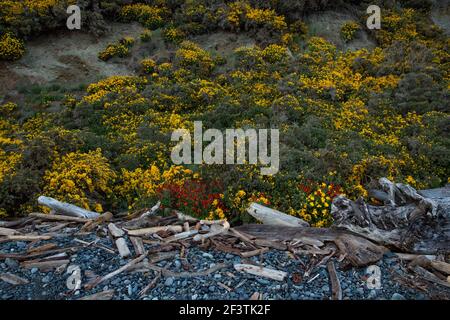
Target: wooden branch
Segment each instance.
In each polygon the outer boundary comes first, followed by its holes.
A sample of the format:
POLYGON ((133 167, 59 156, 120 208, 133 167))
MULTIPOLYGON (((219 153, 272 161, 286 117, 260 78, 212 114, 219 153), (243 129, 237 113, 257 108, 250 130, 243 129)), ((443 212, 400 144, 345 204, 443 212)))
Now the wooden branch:
POLYGON ((182 231, 183 230, 182 226, 174 225, 170 225, 168 226, 160 226, 147 228, 132 230, 126 230, 129 236, 144 236, 154 234, 161 231, 168 231, 177 233, 182 231))
POLYGON ((121 257, 124 258, 129 257, 131 254, 130 250, 127 245, 125 239, 121 237, 121 238, 116 239, 115 243, 121 257))
POLYGON ((93 288, 99 284, 110 279, 123 272, 126 271, 131 268, 136 264, 142 261, 146 256, 147 255, 143 255, 141 256, 136 258, 132 260, 125 265, 118 269, 106 275, 99 279, 97 279, 90 283, 85 285, 85 288, 89 290, 93 288))
POLYGON ((43 196, 38 197, 38 203, 52 209, 57 213, 62 215, 83 218, 91 219, 99 217, 98 213, 86 210, 74 205, 62 202, 52 198, 43 196))
POLYGON ((194 230, 191 230, 175 234, 175 235, 165 238, 164 241, 168 243, 188 238, 189 237, 198 234, 198 230, 194 230))
POLYGON ((48 235, 10 235, 5 237, 5 239, 9 241, 35 241, 48 240, 52 238, 52 236, 48 235))
POLYGON ((247 212, 259 221, 261 221, 263 224, 270 225, 286 226, 297 227, 301 226, 304 227, 308 227, 309 225, 306 221, 270 208, 261 205, 256 203, 251 203, 249 209, 248 207, 247 212))
POLYGON ((86 223, 92 221, 91 219, 69 216, 55 215, 51 214, 35 213, 30 213, 29 216, 32 217, 38 218, 43 220, 56 221, 76 222, 79 223, 86 223))
POLYGON ((235 270, 242 272, 244 272, 257 276, 259 276, 272 279, 278 281, 283 281, 287 275, 287 272, 272 269, 261 267, 256 266, 248 264, 235 264, 234 266, 235 270))
POLYGON ((418 265, 417 265, 413 267, 413 271, 417 274, 422 277, 426 280, 440 285, 443 286, 450 288, 450 283, 446 281, 444 281, 440 279, 432 273, 428 271, 422 267, 418 265))
POLYGON ((144 212, 140 217, 141 218, 145 218, 145 217, 153 215, 159 210, 161 203, 159 200, 156 205, 152 207, 149 211, 144 212))
POLYGON ((334 263, 330 260, 327 264, 327 268, 329 275, 331 283, 332 293, 332 300, 342 300, 342 291, 339 278, 338 277, 335 268, 334 263))
POLYGON ((140 297, 144 296, 147 292, 149 290, 154 287, 161 277, 161 273, 158 273, 158 275, 144 288, 139 292, 139 295, 140 297))

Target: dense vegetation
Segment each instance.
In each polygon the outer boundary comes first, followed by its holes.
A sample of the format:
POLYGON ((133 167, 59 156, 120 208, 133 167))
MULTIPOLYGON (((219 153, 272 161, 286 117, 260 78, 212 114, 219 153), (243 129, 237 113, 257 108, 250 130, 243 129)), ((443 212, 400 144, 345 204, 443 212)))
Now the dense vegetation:
MULTIPOLYGON (((35 209, 37 196, 43 194, 99 211, 135 209, 153 205, 159 198, 165 207, 175 207, 187 213, 210 218, 242 219, 248 201, 256 201, 303 218, 317 226, 329 225, 331 200, 336 194, 344 193, 350 197, 368 196, 368 189, 381 176, 419 188, 443 186, 450 178, 449 99, 449 62, 448 39, 430 19, 428 1, 402 1, 399 6, 383 1, 382 30, 369 32, 378 45, 375 49, 341 50, 327 40, 309 35, 307 25, 299 17, 312 11, 343 5, 353 7, 360 17, 344 24, 340 32, 345 42, 351 42, 365 26, 365 6, 358 7, 357 1, 276 1, 156 0, 133 4, 129 1, 78 1, 91 13, 85 18, 92 32, 103 32, 103 19, 114 19, 126 22, 137 21, 149 29, 141 36, 142 41, 152 41, 152 30, 161 29, 164 40, 175 49, 170 59, 156 61, 149 57, 142 61, 141 74, 136 76, 114 76, 89 85, 82 96, 73 95, 59 88, 38 88, 34 94, 42 98, 38 108, 24 112, 24 107, 11 101, 0 106, 0 215, 23 214, 35 209), (179 128, 192 129, 193 120, 202 120, 206 128, 280 128, 280 172, 273 176, 260 176, 258 166, 174 166, 170 159, 172 130, 179 128), (207 51, 191 40, 193 36, 220 31, 246 34, 256 40, 257 46, 237 48, 232 55, 224 57, 213 51, 207 51), (50 101, 59 101, 63 107, 60 112, 47 112, 45 107, 50 101)), ((17 60, 23 53, 27 37, 64 26, 65 20, 54 19, 71 1, 0 1, 0 59, 17 60)), ((136 39, 123 39, 99 53, 99 58, 125 57, 136 39)))

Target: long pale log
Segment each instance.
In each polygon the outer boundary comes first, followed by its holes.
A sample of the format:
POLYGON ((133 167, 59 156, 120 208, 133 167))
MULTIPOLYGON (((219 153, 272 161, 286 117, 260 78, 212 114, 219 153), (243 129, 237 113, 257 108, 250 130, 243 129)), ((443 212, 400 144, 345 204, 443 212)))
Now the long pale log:
POLYGON ((256 203, 251 203, 249 208, 247 210, 248 213, 262 223, 268 225, 273 225, 286 226, 297 227, 301 226, 304 227, 308 227, 309 225, 306 221, 270 208, 261 205, 256 203))
POLYGON ((51 214, 35 213, 30 213, 29 216, 32 217, 38 218, 43 220, 56 221, 75 222, 80 223, 84 223, 92 221, 91 219, 82 218, 70 216, 55 215, 51 214))
POLYGON ((44 196, 40 196, 38 199, 38 203, 54 210, 58 214, 75 217, 91 219, 99 217, 99 214, 95 212, 89 211, 74 205, 62 202, 52 198, 44 196))
POLYGON ((58 268, 59 267, 63 265, 66 265, 70 263, 70 260, 65 259, 65 260, 48 261, 34 262, 22 262, 21 266, 27 269, 37 268, 42 271, 47 271, 58 268))
POLYGON ((48 240, 52 238, 52 236, 46 235, 8 235, 10 236, 6 236, 6 240, 11 241, 33 241, 48 240))
POLYGON ((146 228, 133 230, 127 230, 128 235, 133 236, 142 236, 149 235, 162 231, 167 231, 176 232, 174 233, 182 232, 183 228, 184 227, 180 226, 174 225, 176 226, 162 226, 146 228))
POLYGON ((248 264, 235 264, 234 266, 235 270, 242 272, 244 272, 257 276, 259 276, 272 279, 278 281, 283 281, 287 275, 287 273, 283 271, 276 270, 257 266, 248 264))
POLYGON ((17 230, 1 227, 0 228, 0 236, 4 236, 15 235, 20 234, 17 230))

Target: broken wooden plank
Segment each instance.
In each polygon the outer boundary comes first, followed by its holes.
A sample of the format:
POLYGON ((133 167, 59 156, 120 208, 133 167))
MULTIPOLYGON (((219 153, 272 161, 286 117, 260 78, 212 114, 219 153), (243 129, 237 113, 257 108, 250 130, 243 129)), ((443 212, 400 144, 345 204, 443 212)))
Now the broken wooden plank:
POLYGON ((121 229, 117 227, 114 223, 113 224, 112 222, 108 224, 108 229, 112 236, 116 238, 118 238, 124 236, 125 232, 121 229))
POLYGON ((77 300, 86 301, 96 301, 94 300, 101 301, 105 301, 110 300, 114 297, 115 291, 114 289, 109 289, 111 290, 106 290, 101 292, 86 296, 79 299, 77 300))
POLYGON ((247 211, 248 213, 259 221, 266 225, 280 226, 303 227, 308 227, 309 225, 307 222, 291 215, 288 215, 277 210, 272 209, 261 205, 257 203, 251 203, 247 211))
POLYGON ((2 273, 4 274, 0 274, 0 280, 1 280, 10 284, 15 285, 24 285, 29 283, 29 281, 16 275, 9 273, 2 273))
POLYGON ((16 230, 2 227, 0 227, 0 236, 7 236, 20 234, 21 233, 16 230))
POLYGON ((235 270, 242 272, 244 272, 257 276, 259 276, 272 279, 278 281, 283 281, 287 275, 287 273, 283 271, 276 270, 268 268, 255 266, 256 265, 244 264, 235 264, 234 266, 235 270))
POLYGON ((52 209, 57 213, 65 216, 69 216, 82 218, 93 219, 99 217, 100 214, 95 212, 89 211, 74 205, 62 202, 59 201, 50 197, 40 196, 38 199, 38 203, 52 209))
POLYGON ((57 221, 74 222, 81 223, 85 223, 91 221, 91 219, 84 218, 71 216, 67 216, 50 214, 39 213, 33 212, 35 213, 30 213, 29 216, 36 218, 43 219, 41 220, 57 221))
POLYGON ((131 252, 126 243, 126 240, 123 238, 119 238, 117 239, 116 239, 115 243, 121 257, 124 258, 129 257, 131 254, 131 252))
POLYGON ((334 263, 332 261, 328 261, 327 265, 327 269, 329 274, 331 284, 332 296, 332 300, 342 300, 342 291, 339 278, 338 278, 335 267, 334 263))
POLYGON ((146 252, 142 239, 138 237, 130 237, 130 241, 132 242, 134 249, 136 255, 139 256, 145 254, 146 252))
POLYGON ((200 224, 205 225, 210 225, 211 227, 210 231, 206 234, 198 234, 194 236, 193 240, 196 241, 202 241, 208 238, 219 235, 219 234, 226 233, 229 228, 230 228, 230 224, 225 220, 210 221, 206 220, 202 220, 201 219, 200 224))
POLYGON ((176 233, 182 232, 183 228, 182 226, 174 225, 171 225, 167 226, 160 226, 147 228, 131 230, 127 230, 128 235, 133 236, 142 236, 154 234, 161 231, 168 231, 176 233))

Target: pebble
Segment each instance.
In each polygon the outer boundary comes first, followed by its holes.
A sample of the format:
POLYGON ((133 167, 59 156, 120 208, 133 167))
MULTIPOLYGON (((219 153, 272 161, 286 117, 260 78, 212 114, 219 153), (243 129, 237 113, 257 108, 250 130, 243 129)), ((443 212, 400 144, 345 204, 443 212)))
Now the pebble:
POLYGON ((17 260, 9 258, 7 258, 6 260, 5 258, 5 263, 9 268, 13 269, 17 269, 19 266, 19 262, 17 260))
POLYGON ((202 257, 212 259, 214 258, 212 254, 208 253, 207 254, 206 252, 202 254, 202 257))
POLYGON ((209 286, 208 290, 211 292, 214 292, 216 289, 216 287, 214 286, 209 286))
POLYGON ((179 260, 175 260, 174 263, 175 268, 178 269, 181 267, 181 262, 179 260))
POLYGON ((360 287, 356 289, 356 292, 361 295, 364 295, 364 289, 361 287, 360 287))
POLYGON ((35 267, 33 268, 29 271, 33 274, 37 273, 38 272, 38 268, 35 267))
POLYGON ((406 298, 402 295, 398 293, 394 293, 391 297, 391 300, 406 300, 406 298))
POLYGON ((168 277, 165 281, 164 283, 166 287, 167 285, 168 287, 173 285, 174 281, 174 278, 172 277, 168 277))

